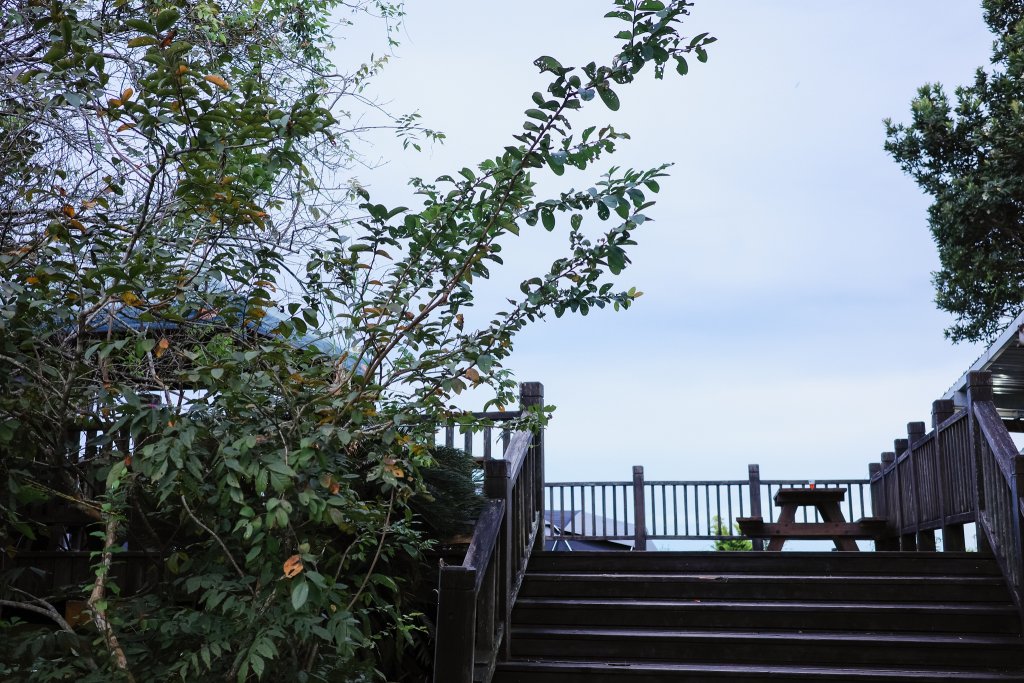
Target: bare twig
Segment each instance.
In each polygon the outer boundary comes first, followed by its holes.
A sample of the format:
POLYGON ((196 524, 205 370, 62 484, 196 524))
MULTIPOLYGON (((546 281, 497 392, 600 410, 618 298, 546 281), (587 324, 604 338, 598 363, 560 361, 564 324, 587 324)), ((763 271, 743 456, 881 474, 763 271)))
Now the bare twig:
MULTIPOLYGON (((243 580, 249 577, 241 568, 224 542, 213 530, 197 518, 188 505, 183 494, 180 498, 185 510, 191 519, 200 527, 214 538, 221 547, 239 576, 243 580)), ((255 598, 256 596, 255 587, 250 586, 250 591, 255 598)))

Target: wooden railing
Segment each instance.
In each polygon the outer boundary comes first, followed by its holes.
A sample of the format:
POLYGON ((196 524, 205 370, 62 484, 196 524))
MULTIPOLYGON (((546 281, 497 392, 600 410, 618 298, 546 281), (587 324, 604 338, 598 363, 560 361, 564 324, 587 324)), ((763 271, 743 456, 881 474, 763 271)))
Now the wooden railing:
MULTIPOLYGON (((645 481, 643 466, 634 466, 632 481, 593 482, 555 482, 545 484, 545 500, 548 520, 547 535, 549 540, 581 539, 631 541, 634 549, 647 550, 649 540, 727 540, 742 539, 735 527, 736 517, 764 515, 769 522, 774 522, 777 512, 771 501, 779 488, 802 488, 810 485, 809 480, 777 479, 761 480, 759 465, 751 464, 746 480, 678 481, 645 481)), ((814 481, 818 488, 846 488, 847 495, 843 505, 848 520, 866 516, 871 508, 869 480, 863 479, 829 479, 814 481)), ((804 509, 802 522, 821 522, 815 509, 804 509)))
POLYGON ((935 550, 935 530, 942 530, 943 548, 950 550, 965 550, 964 524, 975 520, 974 459, 970 445, 970 422, 967 411, 954 412, 952 401, 942 400, 933 402, 932 419, 933 430, 926 434, 924 422, 908 423, 908 438, 894 440, 894 451, 881 453, 881 462, 870 466, 875 516, 885 518, 893 540, 882 545, 888 548, 935 550))
POLYGON ((876 516, 887 517, 892 538, 890 549, 932 550, 936 548, 935 531, 942 529, 943 550, 964 550, 965 544, 963 524, 976 522, 979 551, 993 553, 998 560, 1018 607, 1024 612, 1024 496, 1024 458, 1018 452, 993 402, 991 373, 970 372, 967 381, 967 405, 956 411, 951 401, 941 400, 933 403, 932 420, 933 430, 926 435, 923 422, 908 424, 908 439, 896 439, 894 452, 882 453, 881 462, 870 465, 876 516))
MULTIPOLYGON (((502 459, 485 459, 484 493, 489 499, 477 523, 465 559, 461 565, 442 567, 440 572, 435 645, 434 681, 448 683, 489 682, 497 662, 508 658, 510 647, 510 617, 531 553, 543 540, 543 432, 533 433, 520 431, 510 434, 502 459)), ((539 383, 524 383, 521 387, 521 405, 525 409, 532 405, 543 405, 543 386, 539 383)))
MULTIPOLYGON (((494 425, 488 425, 477 431, 470 429, 461 430, 461 443, 457 446, 470 455, 476 454, 478 460, 485 461, 493 458, 492 448, 496 440, 494 436, 496 429, 500 433, 502 452, 508 449, 512 433, 509 427, 505 424, 522 416, 522 410, 511 411, 473 412, 471 417, 476 421, 489 421, 494 425), (481 448, 474 446, 479 440, 481 448)), ((456 434, 459 430, 458 424, 450 423, 442 428, 444 445, 450 448, 456 447, 456 434)))

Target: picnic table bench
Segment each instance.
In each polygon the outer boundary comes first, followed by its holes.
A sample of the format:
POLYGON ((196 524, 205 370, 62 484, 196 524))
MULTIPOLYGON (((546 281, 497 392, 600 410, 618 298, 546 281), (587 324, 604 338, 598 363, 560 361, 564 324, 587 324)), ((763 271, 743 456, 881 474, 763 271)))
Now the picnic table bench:
POLYGON ((844 500, 847 490, 843 488, 820 489, 814 488, 781 488, 774 497, 775 505, 781 508, 777 523, 765 523, 761 517, 740 517, 736 519, 743 534, 752 538, 769 538, 768 551, 781 551, 787 539, 831 539, 839 551, 859 551, 855 539, 876 539, 885 533, 886 519, 871 517, 863 517, 854 522, 847 522, 839 504, 844 500), (812 507, 816 509, 822 521, 810 522, 796 522, 797 510, 802 507, 812 507))

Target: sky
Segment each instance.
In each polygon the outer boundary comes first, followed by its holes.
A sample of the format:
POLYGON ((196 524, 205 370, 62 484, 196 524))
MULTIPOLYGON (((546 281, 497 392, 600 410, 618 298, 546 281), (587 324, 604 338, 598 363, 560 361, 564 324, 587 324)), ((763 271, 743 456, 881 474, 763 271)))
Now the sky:
MULTIPOLYGON (((606 164, 642 168, 670 161, 674 165, 641 231, 619 283, 645 292, 630 310, 548 319, 523 331, 507 364, 521 381, 541 381, 556 412, 546 434, 547 481, 629 480, 632 465, 644 465, 647 480, 743 479, 749 463, 759 463, 762 478, 866 478, 869 464, 906 434, 906 422, 929 419, 930 407, 982 351, 982 347, 950 344, 942 334, 952 318, 934 308, 931 274, 939 265, 925 217, 929 201, 884 151, 884 117, 906 122, 917 86, 941 81, 949 90, 972 79, 976 68, 988 63, 991 43, 978 3, 967 0, 697 0, 682 32, 714 34, 707 65, 691 60, 690 74, 654 82, 650 75, 619 91, 622 109, 612 114, 595 100, 579 121, 610 124, 632 136, 606 164)), ((607 58, 616 47, 614 22, 601 17, 612 3, 595 0, 499 3, 409 0, 398 46, 369 93, 393 112, 419 111, 424 125, 445 131, 448 140, 418 153, 403 151, 390 134, 365 139, 365 154, 386 163, 358 174, 378 202, 415 206, 406 186, 408 176, 437 177, 498 154, 519 130, 532 93, 547 84, 531 62, 546 53, 569 65, 607 58)), ((566 236, 537 230, 506 246, 509 268, 480 289, 481 313, 518 292, 518 282, 556 259, 566 236)), ((339 38, 337 58, 348 65, 386 51, 383 32, 361 23, 339 38)), ((595 177, 568 171, 562 178, 541 180, 540 195, 592 185, 595 177)))

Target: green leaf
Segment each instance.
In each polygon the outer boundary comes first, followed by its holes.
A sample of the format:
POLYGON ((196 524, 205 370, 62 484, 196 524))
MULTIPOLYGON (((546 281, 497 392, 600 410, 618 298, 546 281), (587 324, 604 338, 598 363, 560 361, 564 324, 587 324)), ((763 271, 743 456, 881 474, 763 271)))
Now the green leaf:
POLYGON ((147 36, 141 36, 130 39, 127 43, 128 48, 134 48, 147 46, 156 44, 158 42, 155 37, 147 36))
POLYGON ((608 252, 608 266, 612 274, 618 274, 624 269, 626 262, 626 256, 624 251, 620 248, 616 246, 610 246, 608 252))
POLYGON ((534 65, 538 67, 542 73, 547 72, 555 73, 556 75, 560 75, 563 70, 562 65, 555 58, 548 56, 541 56, 534 61, 534 65))
POLYGON ((616 93, 606 86, 602 86, 598 88, 598 93, 604 103, 610 110, 615 111, 619 110, 620 104, 619 99, 616 93))
POLYGON ((143 20, 135 18, 127 19, 125 23, 128 27, 135 29, 140 32, 149 34, 155 36, 158 32, 152 24, 143 20))
POLYGON ((552 211, 541 211, 541 217, 542 223, 545 229, 549 231, 553 230, 555 226, 556 222, 555 216, 552 211))
POLYGON ((155 28, 160 32, 166 31, 171 26, 179 19, 180 13, 177 8, 171 7, 160 12, 155 19, 155 28))
POLYGON ((300 578, 294 581, 291 593, 291 599, 292 605, 295 610, 299 610, 306 602, 309 594, 309 586, 307 582, 304 578, 300 578))
POLYGON ((482 354, 476 359, 476 364, 482 373, 489 373, 492 367, 494 360, 493 356, 486 354, 482 354))
POLYGON ((688 72, 688 65, 686 61, 681 55, 676 58, 677 63, 676 68, 677 72, 681 75, 686 75, 688 72))

